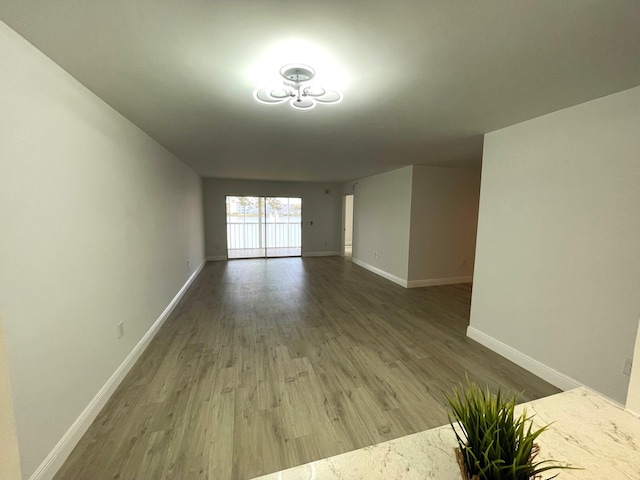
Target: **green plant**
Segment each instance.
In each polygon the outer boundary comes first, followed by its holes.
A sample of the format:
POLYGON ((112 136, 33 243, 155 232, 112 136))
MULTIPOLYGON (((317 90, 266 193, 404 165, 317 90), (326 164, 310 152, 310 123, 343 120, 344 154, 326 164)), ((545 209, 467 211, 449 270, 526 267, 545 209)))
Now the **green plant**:
POLYGON ((531 420, 524 411, 519 416, 515 415, 516 397, 505 398, 500 390, 494 396, 488 389, 484 390, 467 379, 467 385, 459 391, 456 387, 451 394, 445 394, 452 412, 449 416, 450 423, 455 433, 466 473, 471 479, 488 480, 528 480, 542 477, 538 475, 550 470, 568 468, 548 461, 535 461, 538 449, 535 441, 550 425, 534 430, 531 420))

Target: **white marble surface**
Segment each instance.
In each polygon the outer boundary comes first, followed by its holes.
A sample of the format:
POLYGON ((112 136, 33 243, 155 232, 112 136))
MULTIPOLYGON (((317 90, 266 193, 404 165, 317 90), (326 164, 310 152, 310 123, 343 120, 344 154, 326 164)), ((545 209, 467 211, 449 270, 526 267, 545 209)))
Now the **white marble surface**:
MULTIPOLYGON (((640 418, 587 389, 577 389, 521 405, 529 415, 535 414, 534 425, 539 426, 553 422, 552 426, 539 437, 540 459, 552 459, 561 463, 583 468, 579 470, 561 470, 558 480, 640 480, 640 418)), ((428 479, 447 480, 460 480, 461 476, 452 451, 456 445, 451 426, 447 425, 368 447, 260 477, 259 480, 422 480, 428 479)))

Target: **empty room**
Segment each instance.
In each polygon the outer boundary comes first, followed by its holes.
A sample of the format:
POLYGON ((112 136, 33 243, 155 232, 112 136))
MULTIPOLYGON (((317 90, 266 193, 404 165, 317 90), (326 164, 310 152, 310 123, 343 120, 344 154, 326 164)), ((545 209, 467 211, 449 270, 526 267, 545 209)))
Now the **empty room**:
POLYGON ((243 480, 522 479, 545 478, 609 480, 640 478, 640 64, 640 0, 551 0, 245 1, 4 1, 0 2, 0 480, 243 480), (507 474, 506 460, 495 459, 492 469, 481 467, 495 448, 486 429, 478 436, 484 446, 475 457, 471 430, 456 405, 480 397, 502 414, 539 432, 521 459, 532 474, 507 474))

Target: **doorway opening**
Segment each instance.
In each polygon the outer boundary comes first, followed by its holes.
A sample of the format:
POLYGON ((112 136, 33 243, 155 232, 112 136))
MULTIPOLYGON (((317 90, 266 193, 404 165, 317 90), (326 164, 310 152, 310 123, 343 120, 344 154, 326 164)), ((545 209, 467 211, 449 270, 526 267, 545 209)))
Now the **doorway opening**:
POLYGON ((226 196, 227 249, 228 259, 301 256, 301 233, 302 199, 295 197, 266 197, 244 196, 226 196))
POLYGON ((343 231, 343 256, 348 259, 351 259, 352 255, 353 241, 353 215, 354 195, 347 195, 343 197, 343 216, 344 220, 343 231))

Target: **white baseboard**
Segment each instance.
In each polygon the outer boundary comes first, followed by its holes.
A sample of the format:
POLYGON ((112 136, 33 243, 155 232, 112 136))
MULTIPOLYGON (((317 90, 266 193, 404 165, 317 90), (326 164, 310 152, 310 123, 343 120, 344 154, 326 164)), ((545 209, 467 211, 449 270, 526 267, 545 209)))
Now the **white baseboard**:
POLYGON ((356 258, 352 258, 352 263, 353 263, 364 268, 397 284, 406 288, 407 286, 407 281, 390 273, 366 263, 356 258))
POLYGON ((456 284, 463 283, 471 283, 473 279, 473 276, 450 277, 442 278, 416 280, 408 281, 387 272, 364 262, 356 258, 352 258, 353 263, 362 267, 393 282, 406 288, 413 288, 430 286, 456 284))
POLYGON ((42 463, 31 476, 29 480, 51 480, 63 464, 101 410, 151 341, 157 332, 172 312, 191 284, 207 262, 203 262, 192 274, 162 313, 112 375, 102 387, 48 455, 42 463))
POLYGON ((513 362, 555 386, 564 391, 580 387, 588 387, 580 382, 542 363, 490 336, 473 327, 469 326, 467 329, 467 336, 493 351, 513 362))
POLYGON ((221 255, 223 256, 208 256, 204 259, 207 261, 224 261, 228 260, 228 257, 225 255, 221 255))
POLYGON ((430 286, 445 285, 465 283, 471 283, 473 280, 473 276, 461 276, 459 277, 450 277, 430 279, 412 280, 407 282, 407 288, 425 287, 430 286))

